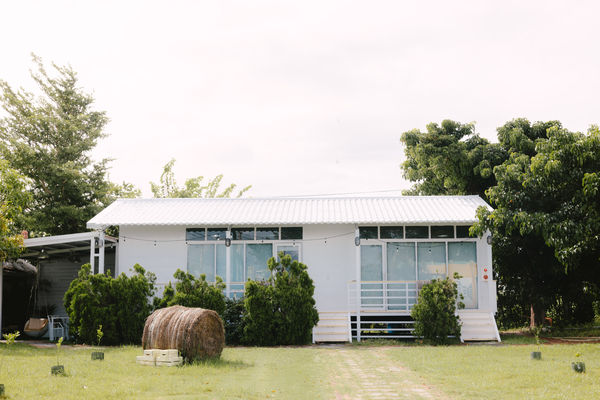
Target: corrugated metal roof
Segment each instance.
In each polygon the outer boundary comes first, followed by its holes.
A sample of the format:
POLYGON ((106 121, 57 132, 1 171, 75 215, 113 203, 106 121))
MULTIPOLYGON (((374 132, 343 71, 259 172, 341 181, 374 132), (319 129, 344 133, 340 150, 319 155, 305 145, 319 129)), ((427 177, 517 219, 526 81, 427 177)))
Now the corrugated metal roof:
POLYGON ((490 207, 480 196, 398 196, 394 197, 274 198, 211 199, 121 199, 116 201, 93 218, 87 224, 87 228, 102 228, 112 225, 185 225, 189 226, 218 225, 286 225, 327 224, 371 224, 472 223, 476 221, 476 209, 481 206, 490 207))

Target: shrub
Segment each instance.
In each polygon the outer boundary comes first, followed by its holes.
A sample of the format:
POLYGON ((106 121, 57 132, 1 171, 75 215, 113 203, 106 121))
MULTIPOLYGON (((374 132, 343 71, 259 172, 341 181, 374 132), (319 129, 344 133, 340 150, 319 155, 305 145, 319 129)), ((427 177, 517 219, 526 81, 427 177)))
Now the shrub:
MULTIPOLYGON (((422 337, 426 341, 433 344, 445 344, 448 340, 448 336, 454 336, 460 339, 460 324, 458 316, 456 314, 458 294, 457 286, 456 282, 448 278, 442 279, 434 279, 429 283, 424 285, 420 290, 417 303, 414 307, 411 314, 415 321, 414 328, 414 335, 422 337)), ((457 308, 464 308, 464 304, 460 301, 457 308)))
POLYGON ((204 274, 197 278, 190 274, 179 269, 175 272, 174 277, 177 281, 174 289, 170 281, 165 288, 162 298, 155 298, 154 302, 155 308, 162 308, 175 305, 181 305, 187 307, 196 307, 213 310, 222 316, 225 310, 225 297, 223 293, 225 285, 220 277, 216 277, 217 281, 213 284, 208 283, 204 274))
POLYGON ((245 299, 244 303, 246 312, 244 319, 245 325, 243 341, 248 344, 261 345, 277 345, 304 344, 310 342, 312 329, 318 323, 318 313, 315 307, 314 292, 314 284, 308 274, 306 265, 292 259, 290 255, 279 254, 280 263, 274 258, 268 259, 268 267, 272 274, 268 281, 247 281, 246 286, 245 299))
POLYGON ((93 344, 97 338, 97 327, 102 324, 104 335, 104 342, 109 345, 139 343, 141 339, 145 319, 153 309, 148 300, 154 293, 155 275, 146 271, 137 263, 133 268, 135 273, 129 277, 123 273, 115 279, 110 276, 110 270, 105 274, 91 274, 90 264, 84 264, 78 274, 78 277, 72 281, 64 297, 64 305, 69 317, 70 331, 78 342, 93 344))
POLYGON ((237 345, 242 344, 243 333, 245 324, 244 319, 245 310, 244 305, 244 298, 232 299, 227 298, 225 301, 225 310, 222 317, 225 327, 225 339, 227 345, 237 345))

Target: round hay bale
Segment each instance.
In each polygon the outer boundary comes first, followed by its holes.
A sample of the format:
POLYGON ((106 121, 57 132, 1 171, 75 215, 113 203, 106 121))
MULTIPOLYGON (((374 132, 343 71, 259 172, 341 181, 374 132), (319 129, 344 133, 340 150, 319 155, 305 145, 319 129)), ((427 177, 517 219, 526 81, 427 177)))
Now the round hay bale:
POLYGON ((224 323, 215 311, 199 308, 191 308, 180 306, 173 306, 157 310, 150 315, 146 320, 143 333, 142 342, 143 349, 178 349, 186 362, 208 358, 216 358, 220 357, 225 341, 224 323))

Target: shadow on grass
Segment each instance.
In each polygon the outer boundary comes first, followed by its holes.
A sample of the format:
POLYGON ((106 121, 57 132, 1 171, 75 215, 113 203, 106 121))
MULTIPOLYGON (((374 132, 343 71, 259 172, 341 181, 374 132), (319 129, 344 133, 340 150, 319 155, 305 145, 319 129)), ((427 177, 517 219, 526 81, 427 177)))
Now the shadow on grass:
POLYGON ((248 368, 253 366, 253 364, 249 364, 239 360, 226 360, 219 358, 211 358, 213 359, 198 360, 188 363, 184 364, 184 366, 200 366, 210 368, 221 369, 226 368, 237 369, 248 368))

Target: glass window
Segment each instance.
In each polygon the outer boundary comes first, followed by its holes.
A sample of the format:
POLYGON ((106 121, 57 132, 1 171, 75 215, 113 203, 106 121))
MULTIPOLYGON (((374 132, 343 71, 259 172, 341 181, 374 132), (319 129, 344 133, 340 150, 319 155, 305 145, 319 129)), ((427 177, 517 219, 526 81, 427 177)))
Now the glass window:
POLYGON ((444 278, 446 275, 446 243, 441 243, 424 242, 420 243, 417 243, 418 273, 418 280, 429 280, 437 278, 444 278))
POLYGON ((214 244, 204 244, 200 245, 188 245, 188 272, 197 277, 204 273, 207 281, 213 282, 215 279, 215 251, 214 244))
POLYGON ((469 232, 470 226, 456 226, 456 237, 459 238, 467 238, 471 237, 469 234, 469 232))
POLYGON ((393 281, 416 280, 415 242, 407 243, 391 242, 387 244, 387 275, 388 280, 393 281))
POLYGON ((286 255, 290 255, 293 261, 294 260, 299 261, 299 247, 297 246, 277 246, 277 254, 279 259, 279 253, 282 252, 286 255))
POLYGON ((452 226, 431 226, 431 238, 454 238, 454 227, 452 226))
POLYGON ((246 273, 247 278, 255 280, 267 280, 270 276, 270 272, 267 266, 267 260, 272 257, 273 249, 272 244, 246 244, 246 273))
POLYGON ((377 239, 378 237, 378 227, 359 227, 359 234, 361 239, 377 239))
POLYGON ((190 228, 186 229, 186 240, 193 241, 205 240, 206 236, 206 232, 205 228, 190 228))
POLYGON ((216 266, 215 268, 216 276, 221 277, 225 282, 226 278, 226 246, 223 244, 216 244, 216 266))
POLYGON ((417 295, 416 284, 412 281, 416 281, 416 267, 415 242, 390 242, 386 244, 387 252, 387 278, 389 282, 386 286, 386 292, 388 300, 388 309, 393 310, 397 310, 410 311, 416 302, 417 295))
POLYGON ((453 278, 454 272, 458 273, 461 277, 456 281, 459 293, 463 295, 463 301, 466 308, 477 308, 477 271, 476 244, 473 242, 450 242, 448 245, 448 266, 449 276, 453 278))
POLYGON ((233 228, 231 231, 233 240, 254 240, 254 228, 233 228))
POLYGON ((235 282, 242 283, 245 281, 244 270, 244 244, 232 244, 230 247, 230 258, 231 278, 231 282, 235 282))
POLYGON ((226 236, 227 229, 225 228, 207 228, 207 240, 225 240, 226 236))
POLYGON ((281 230, 281 240, 287 240, 302 239, 303 237, 303 228, 301 227, 282 227, 281 230))
POLYGON ((428 238, 429 236, 429 228, 426 226, 406 226, 406 237, 407 239, 411 239, 428 238))
MULTIPOLYGON (((361 261, 361 281, 383 281, 382 266, 382 245, 360 245, 361 261)), ((361 283, 361 305, 368 305, 371 307, 378 307, 383 305, 383 288, 381 283, 361 283)))
POLYGON ((404 230, 402 226, 381 226, 380 229, 380 238, 383 239, 403 239, 404 230))
POLYGON ((279 238, 279 228, 256 228, 256 240, 278 240, 279 238))

